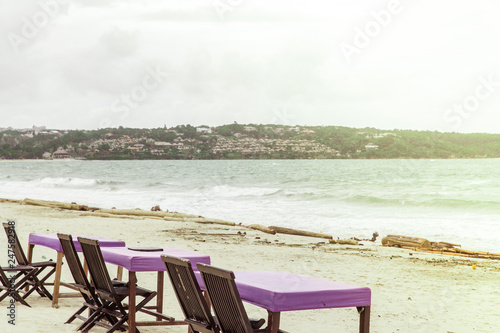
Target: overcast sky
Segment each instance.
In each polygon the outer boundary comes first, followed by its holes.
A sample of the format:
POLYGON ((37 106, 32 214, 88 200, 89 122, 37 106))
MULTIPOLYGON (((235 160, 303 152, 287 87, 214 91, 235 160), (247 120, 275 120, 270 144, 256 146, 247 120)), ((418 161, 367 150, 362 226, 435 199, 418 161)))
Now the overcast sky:
POLYGON ((0 0, 0 127, 24 128, 35 125, 63 129, 92 129, 106 127, 167 127, 183 124, 215 126, 235 122, 242 123, 300 125, 336 125, 354 127, 500 133, 500 1, 422 0, 381 1, 377 0, 169 0, 48 0, 22 1, 0 0))

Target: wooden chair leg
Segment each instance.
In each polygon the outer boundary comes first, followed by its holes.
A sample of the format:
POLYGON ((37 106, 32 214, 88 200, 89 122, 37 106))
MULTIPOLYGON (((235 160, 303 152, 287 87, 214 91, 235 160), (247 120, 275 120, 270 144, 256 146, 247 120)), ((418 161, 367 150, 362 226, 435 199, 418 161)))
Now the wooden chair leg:
POLYGON ((268 320, 267 333, 277 333, 279 329, 280 321, 280 312, 274 312, 268 311, 268 320))
MULTIPOLYGON (((158 271, 157 276, 157 292, 156 299, 157 303, 156 312, 161 313, 163 313, 163 298, 164 278, 164 272, 162 271, 158 271)), ((160 321, 162 320, 159 316, 158 318, 157 316, 156 321, 160 321)))
MULTIPOLYGON (((28 244, 28 248, 27 259, 29 263, 32 263, 33 252, 35 245, 33 244, 28 244)), ((28 285, 25 289, 25 291, 27 291, 29 290, 29 286, 28 285)))
POLYGON ((360 315, 360 319, 359 332, 362 333, 369 333, 370 323, 370 314, 371 308, 370 306, 367 306, 363 307, 357 307, 357 309, 360 315))
POLYGON ((128 283, 129 289, 129 300, 128 315, 129 313, 128 320, 129 332, 135 332, 136 328, 136 286, 137 280, 136 273, 131 271, 129 271, 129 279, 128 283))
POLYGON ((122 266, 118 266, 117 271, 117 280, 120 280, 121 282, 123 275, 123 268, 122 266))
POLYGON ((59 295, 60 283, 62 267, 62 261, 64 256, 63 252, 58 252, 57 254, 56 269, 54 280, 53 292, 52 307, 57 308, 58 308, 58 301, 59 295))
POLYGON ((27 259, 30 264, 32 262, 33 250, 35 246, 34 244, 29 244, 28 247, 27 259))

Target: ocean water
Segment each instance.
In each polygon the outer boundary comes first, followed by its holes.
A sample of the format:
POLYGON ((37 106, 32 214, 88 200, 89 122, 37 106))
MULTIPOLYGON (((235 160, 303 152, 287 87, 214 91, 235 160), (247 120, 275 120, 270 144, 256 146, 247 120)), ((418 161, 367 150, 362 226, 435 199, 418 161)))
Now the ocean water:
POLYGON ((140 208, 148 210, 157 204, 164 210, 177 211, 250 224, 275 225, 331 234, 336 238, 353 237, 368 238, 376 231, 382 236, 393 234, 423 237, 433 241, 444 241, 461 244, 464 249, 500 252, 500 159, 479 159, 475 160, 257 160, 173 161, 0 161, 0 197, 16 199, 31 198, 72 202, 106 208, 140 208))

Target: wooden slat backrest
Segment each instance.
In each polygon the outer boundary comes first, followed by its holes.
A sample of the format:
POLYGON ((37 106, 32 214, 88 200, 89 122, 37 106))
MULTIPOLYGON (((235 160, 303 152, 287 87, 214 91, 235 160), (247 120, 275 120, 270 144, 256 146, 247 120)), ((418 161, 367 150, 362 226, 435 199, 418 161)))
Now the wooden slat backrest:
POLYGON ((211 333, 218 332, 208 306, 203 296, 193 271, 190 260, 164 255, 161 256, 164 262, 171 282, 174 288, 177 298, 185 316, 186 320, 196 332, 211 333))
POLYGON ((11 250, 13 245, 13 247, 14 253, 18 264, 21 265, 27 265, 29 264, 24 252, 21 246, 14 227, 10 225, 7 223, 2 223, 8 239, 8 241, 11 246, 11 250))
POLYGON ((234 280, 235 277, 233 272, 199 263, 197 265, 200 272, 214 310, 220 330, 225 333, 254 333, 234 280))
POLYGON ((115 290, 112 284, 111 279, 101 252, 98 240, 84 238, 82 237, 77 237, 80 244, 91 275, 92 281, 96 291, 100 296, 109 301, 116 301, 116 295, 115 290))
POLYGON ((61 234, 58 233, 57 235, 60 241, 63 251, 65 257, 77 287, 83 294, 91 295, 93 288, 91 287, 81 263, 79 258, 71 235, 61 234))

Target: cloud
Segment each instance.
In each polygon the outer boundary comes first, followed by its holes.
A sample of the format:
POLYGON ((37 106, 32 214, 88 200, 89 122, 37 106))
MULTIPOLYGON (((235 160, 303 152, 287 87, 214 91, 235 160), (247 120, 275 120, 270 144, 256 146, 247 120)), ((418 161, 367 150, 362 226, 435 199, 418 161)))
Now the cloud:
POLYGON ((126 57, 134 55, 138 50, 140 46, 140 33, 137 31, 129 31, 121 29, 115 26, 109 31, 103 34, 100 41, 100 46, 106 48, 111 55, 115 57, 126 57))
MULTIPOLYGON (((24 16, 30 17, 41 6, 36 2, 6 2, 0 17, 1 46, 0 61, 0 112, 2 123, 11 121, 19 126, 22 122, 65 128, 96 128, 102 119, 109 118, 123 126, 153 127, 183 123, 216 125, 235 121, 256 123, 325 124, 364 127, 434 129, 442 125, 442 115, 451 103, 464 98, 475 85, 478 76, 500 73, 496 58, 498 48, 494 42, 500 29, 495 13, 500 5, 482 2, 474 12, 465 1, 444 1, 436 4, 402 1, 402 11, 348 64, 339 47, 340 42, 351 42, 357 31, 373 18, 371 12, 384 10, 389 2, 381 0, 352 2, 345 0, 333 2, 292 0, 231 2, 232 8, 221 18, 211 2, 202 0, 184 1, 84 1, 71 2, 69 10, 55 19, 21 52, 14 53, 4 33, 19 30, 24 16), (149 69, 157 66, 170 73, 168 77, 122 119, 110 111, 117 100, 132 93, 135 87, 140 87, 149 69), (5 116, 16 113, 17 117, 5 116)), ((499 119, 495 112, 500 101, 493 97, 463 123, 462 130, 488 128, 499 119)))

